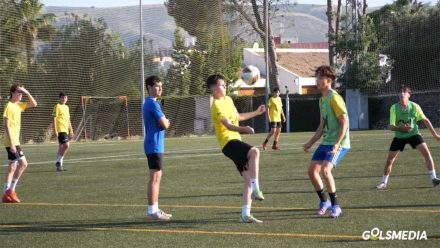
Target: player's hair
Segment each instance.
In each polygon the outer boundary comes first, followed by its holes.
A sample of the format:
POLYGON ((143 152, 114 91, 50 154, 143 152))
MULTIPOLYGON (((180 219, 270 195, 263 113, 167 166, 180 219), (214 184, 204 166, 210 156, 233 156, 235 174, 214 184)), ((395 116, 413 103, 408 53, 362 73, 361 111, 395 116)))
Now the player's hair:
MULTIPOLYGON (((156 83, 161 82, 161 80, 158 76, 152 75, 145 79, 145 84, 146 86, 150 86, 153 87, 156 83)), ((148 87, 146 87, 147 89, 148 92, 148 87)))
POLYGON ((23 87, 23 85, 21 84, 15 84, 11 86, 10 89, 10 99, 12 98, 12 94, 16 91, 17 91, 18 87, 23 87))
POLYGON ((315 76, 318 77, 325 77, 329 78, 333 81, 335 81, 336 77, 336 70, 332 67, 328 65, 321 65, 323 66, 319 66, 315 71, 315 76))
POLYGON ((214 74, 212 75, 211 75, 207 78, 206 83, 207 88, 209 89, 211 86, 216 85, 218 80, 225 80, 225 77, 223 75, 219 74, 214 74))
POLYGON ((280 91, 279 87, 274 87, 273 90, 274 93, 278 91, 280 91))
POLYGON ((399 88, 399 92, 407 92, 411 94, 412 94, 412 91, 410 87, 406 85, 401 85, 399 88))
POLYGON ((66 92, 60 92, 59 94, 59 98, 66 96, 67 96, 66 92))

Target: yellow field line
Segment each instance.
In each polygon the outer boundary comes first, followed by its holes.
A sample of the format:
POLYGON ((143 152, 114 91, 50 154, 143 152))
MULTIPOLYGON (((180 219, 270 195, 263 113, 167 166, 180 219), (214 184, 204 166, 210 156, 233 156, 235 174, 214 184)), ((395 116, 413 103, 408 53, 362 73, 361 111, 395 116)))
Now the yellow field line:
POLYGON ((292 237, 315 238, 340 239, 362 239, 362 236, 350 235, 341 235, 319 234, 312 234, 290 233, 282 233, 260 232, 242 232, 220 231, 193 230, 173 230, 161 229, 129 228, 103 228, 89 227, 91 228, 83 227, 66 227, 62 226, 52 227, 37 226, 27 225, 0 225, 0 229, 28 229, 39 228, 47 230, 54 229, 61 229, 81 231, 101 231, 124 232, 151 233, 164 233, 187 234, 197 234, 220 235, 243 236, 255 236, 278 237, 292 237))
MULTIPOLYGON (((85 203, 53 203, 35 202, 33 203, 29 203, 11 204, 17 206, 17 205, 34 206, 66 206, 89 207, 148 207, 144 204, 133 204, 129 205, 125 204, 107 204, 85 203)), ((390 208, 350 208, 348 207, 343 210, 354 211, 375 211, 398 212, 409 212, 432 213, 440 213, 440 209, 420 209, 390 208)), ((200 208, 211 209, 241 209, 241 206, 229 206, 207 205, 168 205, 161 205, 162 207, 173 208, 195 208, 202 209, 200 208)), ((300 208, 278 207, 272 207, 268 206, 266 207, 259 207, 257 206, 252 209, 265 210, 292 211, 300 211, 315 210, 308 208, 300 208)))

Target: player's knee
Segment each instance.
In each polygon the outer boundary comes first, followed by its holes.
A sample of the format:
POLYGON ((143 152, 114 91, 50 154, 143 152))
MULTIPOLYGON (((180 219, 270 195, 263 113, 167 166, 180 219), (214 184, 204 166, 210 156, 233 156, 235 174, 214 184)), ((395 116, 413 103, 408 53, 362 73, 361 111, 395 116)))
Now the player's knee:
POLYGON ((9 173, 12 173, 10 172, 14 173, 15 172, 17 167, 17 163, 13 163, 9 165, 9 173))
POLYGON ((258 148, 257 147, 253 147, 249 150, 248 155, 248 157, 253 158, 255 158, 259 156, 260 152, 258 148))
POLYGON ((70 147, 70 143, 68 142, 66 143, 63 144, 63 145, 65 149, 68 149, 70 147))
POLYGON ((325 179, 328 179, 332 177, 331 169, 329 168, 325 168, 322 170, 322 174, 325 179))

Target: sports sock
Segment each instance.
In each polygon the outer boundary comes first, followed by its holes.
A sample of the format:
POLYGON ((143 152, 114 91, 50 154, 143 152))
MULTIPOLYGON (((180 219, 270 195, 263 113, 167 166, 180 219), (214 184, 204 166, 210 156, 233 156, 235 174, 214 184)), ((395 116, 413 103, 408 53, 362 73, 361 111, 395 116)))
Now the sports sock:
POLYGON ((383 177, 382 181, 386 184, 387 184, 389 177, 389 175, 383 175, 383 177))
POLYGON ((146 212, 150 215, 156 213, 152 210, 154 209, 154 205, 148 205, 148 212, 146 212))
POLYGON ((148 205, 148 214, 155 214, 158 210, 158 203, 154 203, 153 205, 148 205))
POLYGON ((257 179, 251 179, 252 190, 253 192, 255 191, 259 191, 259 180, 257 179))
POLYGON ((433 180, 437 178, 436 173, 436 171, 435 170, 431 170, 430 172, 429 170, 430 177, 431 175, 431 180, 433 180))
POLYGON ((59 162, 62 166, 63 162, 64 156, 58 155, 57 158, 57 162, 59 162))
POLYGON ((11 184, 9 183, 4 183, 4 193, 10 188, 11 184))
POLYGON ((242 216, 245 217, 250 215, 251 206, 249 205, 243 205, 242 208, 242 216))
POLYGON ((278 142, 279 141, 274 140, 273 145, 274 146, 276 146, 278 142))
POLYGON ((335 191, 334 193, 329 193, 330 198, 332 206, 338 205, 337 199, 337 195, 335 191))
POLYGON ((268 143, 268 139, 265 139, 264 144, 267 144, 268 143))
POLYGON ((11 183, 10 188, 13 190, 11 191, 15 191, 16 186, 18 182, 18 179, 14 178, 13 179, 11 183))
POLYGON ((324 194, 324 189, 322 189, 317 191, 316 191, 319 197, 321 202, 323 202, 327 201, 327 200, 324 194))

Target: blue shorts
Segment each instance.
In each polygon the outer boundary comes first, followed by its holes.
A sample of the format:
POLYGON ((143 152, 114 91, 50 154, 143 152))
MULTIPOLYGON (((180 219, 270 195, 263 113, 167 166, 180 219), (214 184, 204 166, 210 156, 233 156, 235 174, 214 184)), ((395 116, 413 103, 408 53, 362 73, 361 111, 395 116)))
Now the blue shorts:
POLYGON ((322 145, 321 143, 315 151, 312 157, 312 160, 319 161, 325 161, 323 160, 330 162, 333 166, 335 168, 346 154, 348 150, 347 148, 342 148, 337 152, 334 154, 327 154, 334 149, 332 145, 322 145))

